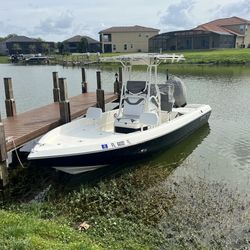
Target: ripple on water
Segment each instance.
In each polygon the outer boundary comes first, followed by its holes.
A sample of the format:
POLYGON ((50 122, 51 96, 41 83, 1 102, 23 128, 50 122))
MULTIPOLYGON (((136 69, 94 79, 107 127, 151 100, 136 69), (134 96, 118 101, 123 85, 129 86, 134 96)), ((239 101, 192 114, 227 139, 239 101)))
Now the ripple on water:
POLYGON ((215 137, 210 139, 214 141, 212 150, 218 153, 219 157, 224 157, 231 162, 232 166, 237 166, 239 169, 250 170, 250 136, 249 129, 246 127, 245 122, 237 121, 239 122, 226 121, 228 122, 219 123, 217 122, 214 127, 214 131, 211 134, 215 137))

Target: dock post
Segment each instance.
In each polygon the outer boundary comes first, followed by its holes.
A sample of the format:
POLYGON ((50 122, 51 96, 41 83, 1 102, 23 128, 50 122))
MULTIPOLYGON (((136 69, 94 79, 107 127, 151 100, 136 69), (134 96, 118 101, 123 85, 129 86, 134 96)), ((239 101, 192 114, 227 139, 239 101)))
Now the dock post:
POLYGON ((120 98, 122 86, 123 80, 123 74, 122 76, 123 68, 121 67, 119 67, 119 83, 118 94, 119 98, 120 98))
POLYGON ((11 117, 16 115, 16 106, 13 93, 12 80, 11 78, 4 78, 5 96, 6 96, 5 105, 6 109, 6 113, 7 117, 11 117))
POLYGON ((114 89, 114 94, 118 94, 119 90, 119 84, 118 77, 118 73, 116 73, 115 76, 114 89))
POLYGON ((82 75, 82 84, 81 82, 82 89, 82 93, 87 93, 87 88, 86 75, 85 68, 82 67, 81 69, 82 75))
POLYGON ((71 121, 70 104, 68 98, 67 89, 66 78, 59 78, 60 97, 59 107, 60 109, 60 120, 62 124, 63 124, 67 123, 71 121))
POLYGON ((54 102, 59 102, 60 100, 60 91, 58 77, 58 72, 52 72, 53 80, 53 96, 54 102))
POLYGON ((97 89, 101 89, 101 72, 99 71, 96 72, 97 80, 97 89))
POLYGON ((96 107, 101 108, 104 113, 105 111, 105 103, 104 94, 104 90, 101 89, 101 72, 99 71, 96 72, 97 78, 97 87, 96 94, 97 102, 96 107))
POLYGON ((7 159, 9 158, 7 157, 6 142, 4 129, 4 125, 1 119, 1 114, 0 116, 0 186, 1 188, 7 185, 8 183, 9 178, 8 177, 8 172, 7 167, 8 169, 8 163, 7 159))

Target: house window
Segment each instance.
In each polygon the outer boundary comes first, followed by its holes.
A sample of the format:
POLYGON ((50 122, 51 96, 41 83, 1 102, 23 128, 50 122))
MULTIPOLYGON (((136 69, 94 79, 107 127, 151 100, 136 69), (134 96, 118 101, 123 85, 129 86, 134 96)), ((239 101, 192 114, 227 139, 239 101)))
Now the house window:
POLYGON ((111 42, 112 41, 111 36, 111 34, 103 34, 103 38, 102 41, 105 42, 111 42))
POLYGON ((131 44, 131 50, 133 48, 133 44, 131 44))
POLYGON ((117 45, 113 44, 113 51, 116 51, 116 46, 117 45))
POLYGON ((141 37, 141 33, 139 33, 139 37, 141 37))
POLYGON ((240 25, 240 32, 244 32, 244 25, 240 25))
POLYGON ((127 50, 127 44, 124 44, 124 50, 127 50))

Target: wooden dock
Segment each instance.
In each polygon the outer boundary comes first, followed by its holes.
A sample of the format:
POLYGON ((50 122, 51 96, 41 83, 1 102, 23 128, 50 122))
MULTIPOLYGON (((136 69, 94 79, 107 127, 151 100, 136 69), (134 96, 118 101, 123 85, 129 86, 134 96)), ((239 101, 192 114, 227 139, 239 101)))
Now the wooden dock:
MULTIPOLYGON (((6 141, 7 141, 6 145, 7 151, 10 151, 17 147, 19 147, 31 140, 32 140, 42 135, 61 124, 60 120, 59 103, 53 103, 48 105, 22 113, 12 117, 8 117, 3 120, 6 141)), ((96 93, 83 93, 83 94, 70 98, 69 97, 70 106, 71 120, 81 116, 85 114, 88 108, 92 106, 96 106, 96 93)), ((112 93, 106 93, 105 96, 105 103, 111 102, 117 99, 116 95, 112 93)))
MULTIPOLYGON (((105 104, 115 101, 119 96, 120 91, 119 86, 121 86, 118 80, 118 74, 115 75, 116 79, 114 83, 114 93, 104 93, 101 84, 101 71, 96 71, 97 81, 97 88, 95 93, 87 93, 88 85, 86 81, 85 70, 86 69, 82 68, 82 80, 81 84, 82 88, 82 94, 68 99, 66 79, 64 78, 58 78, 58 73, 53 71, 53 91, 54 103, 19 114, 16 113, 16 105, 14 97, 11 78, 4 78, 5 92, 6 99, 5 100, 6 112, 7 118, 3 119, 0 118, 0 186, 4 187, 8 182, 8 153, 37 138, 41 136, 56 127, 72 120, 85 114, 88 108, 94 106, 98 107, 105 111, 105 104)), ((122 79, 122 72, 119 68, 119 80, 122 79)))

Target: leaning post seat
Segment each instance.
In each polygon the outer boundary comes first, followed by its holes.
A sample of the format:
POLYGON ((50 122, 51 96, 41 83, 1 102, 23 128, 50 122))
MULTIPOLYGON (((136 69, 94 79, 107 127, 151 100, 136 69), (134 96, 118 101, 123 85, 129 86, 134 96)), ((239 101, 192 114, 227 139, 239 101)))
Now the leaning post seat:
POLYGON ((146 81, 127 81, 126 88, 126 94, 147 94, 147 86, 146 81))
POLYGON ((141 114, 144 112, 147 93, 147 86, 146 81, 128 81, 125 87, 125 92, 123 98, 123 108, 120 116, 117 117, 114 124, 115 130, 115 132, 127 133, 136 131, 141 129, 141 125, 139 119, 141 114))
POLYGON ((137 130, 140 130, 141 126, 139 120, 140 116, 144 111, 145 103, 145 99, 144 97, 128 95, 124 100, 122 114, 122 116, 116 118, 115 123, 115 131, 124 133, 133 132, 137 130))

